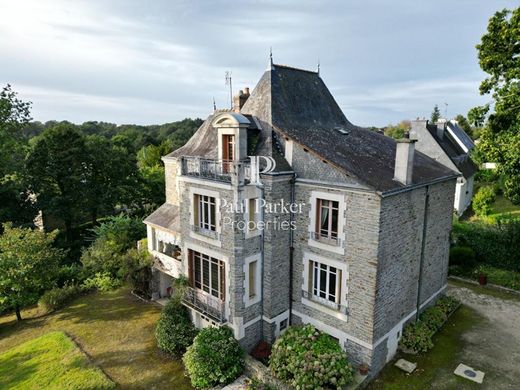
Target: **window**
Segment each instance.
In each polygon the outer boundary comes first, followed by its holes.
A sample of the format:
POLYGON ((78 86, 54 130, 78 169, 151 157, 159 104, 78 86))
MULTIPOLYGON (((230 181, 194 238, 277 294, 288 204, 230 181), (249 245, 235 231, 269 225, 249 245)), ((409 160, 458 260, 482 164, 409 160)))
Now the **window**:
POLYGON ((255 198, 250 198, 252 199, 248 199, 248 206, 247 210, 248 214, 248 231, 252 231, 257 229, 257 221, 258 223, 257 214, 258 214, 256 209, 257 205, 257 199, 255 198))
POLYGON ((195 288, 202 290, 224 301, 225 281, 225 270, 224 262, 201 253, 190 250, 190 281, 195 288))
POLYGON ((196 206, 196 218, 197 226, 202 229, 212 231, 216 231, 216 202, 214 197, 203 195, 195 195, 196 206))
POLYGON ((281 321, 279 326, 280 332, 286 329, 288 324, 288 319, 285 319, 281 321))
POLYGON ((312 260, 310 263, 312 297, 317 299, 318 301, 329 304, 330 303, 338 304, 340 302, 341 288, 341 270, 329 265, 320 263, 312 260))
POLYGON ((249 299, 254 299, 257 293, 256 290, 256 279, 257 265, 257 261, 251 261, 248 266, 248 271, 249 275, 248 276, 249 280, 248 289, 248 293, 249 299))
POLYGON ((338 225, 339 203, 338 201, 334 201, 322 199, 317 199, 316 237, 314 238, 318 239, 323 238, 333 240, 338 240, 338 225))

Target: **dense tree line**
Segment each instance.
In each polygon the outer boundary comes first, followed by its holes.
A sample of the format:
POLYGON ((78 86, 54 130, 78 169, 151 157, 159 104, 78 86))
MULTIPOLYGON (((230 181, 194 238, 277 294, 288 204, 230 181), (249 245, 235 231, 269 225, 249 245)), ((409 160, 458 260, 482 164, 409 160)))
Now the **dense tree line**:
POLYGON ((38 211, 42 211, 45 220, 53 220, 61 228, 66 244, 71 245, 74 238, 74 229, 86 223, 95 225, 98 218, 123 213, 138 217, 143 217, 164 202, 164 169, 160 158, 184 144, 202 123, 202 119, 190 119, 159 125, 146 126, 132 125, 118 125, 102 122, 88 122, 78 125, 68 122, 51 121, 44 123, 31 121, 30 112, 31 103, 22 101, 8 84, 2 91, 0 97, 0 223, 11 222, 16 226, 31 226, 38 211))

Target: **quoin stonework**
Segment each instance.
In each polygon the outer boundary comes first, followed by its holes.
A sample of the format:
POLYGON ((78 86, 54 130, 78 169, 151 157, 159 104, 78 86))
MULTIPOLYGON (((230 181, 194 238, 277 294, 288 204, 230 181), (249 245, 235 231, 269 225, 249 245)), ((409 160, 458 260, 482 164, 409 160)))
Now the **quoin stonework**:
POLYGON ((152 289, 155 300, 171 294, 172 279, 183 275, 189 279, 190 286, 183 299, 197 327, 228 325, 244 348, 250 351, 262 340, 272 343, 290 325, 309 323, 336 338, 355 364, 367 363, 373 376, 394 356, 404 324, 414 319, 416 313, 435 301, 446 288, 450 232, 456 183, 459 173, 418 151, 415 140, 405 139, 396 141, 379 133, 353 125, 346 118, 318 73, 270 63, 254 90, 240 91, 232 110, 217 110, 210 115, 186 145, 164 157, 166 177, 166 203, 146 219, 149 250, 154 258, 152 289), (255 181, 250 156, 267 156, 275 162, 275 168, 255 181), (294 207, 271 212, 264 206, 281 202, 294 207))

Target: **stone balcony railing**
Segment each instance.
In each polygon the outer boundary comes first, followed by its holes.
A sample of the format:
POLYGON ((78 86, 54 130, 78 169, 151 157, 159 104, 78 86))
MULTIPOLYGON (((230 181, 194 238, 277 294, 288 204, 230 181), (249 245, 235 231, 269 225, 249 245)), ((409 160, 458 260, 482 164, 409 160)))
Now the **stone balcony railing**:
POLYGON ((182 299, 182 302, 187 306, 212 319, 221 324, 226 323, 225 314, 225 305, 224 301, 205 292, 199 289, 187 287, 182 299))
POLYGON ((251 180, 251 166, 249 161, 245 160, 240 161, 228 160, 207 159, 193 156, 183 156, 181 159, 181 175, 196 177, 215 181, 228 182, 241 185, 251 180))

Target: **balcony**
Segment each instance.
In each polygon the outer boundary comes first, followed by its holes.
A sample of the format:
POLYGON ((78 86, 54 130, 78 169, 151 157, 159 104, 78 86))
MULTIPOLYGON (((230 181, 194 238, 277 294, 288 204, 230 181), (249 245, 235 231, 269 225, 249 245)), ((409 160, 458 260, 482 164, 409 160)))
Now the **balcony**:
POLYGON ((185 305, 214 320, 221 324, 226 323, 225 314, 225 304, 222 300, 207 293, 199 289, 187 287, 182 300, 185 305))
POLYGON ((315 241, 323 243, 328 245, 340 247, 342 246, 342 240, 337 237, 331 237, 324 235, 323 235, 318 232, 310 232, 309 235, 310 239, 314 240, 315 241))
POLYGON ((218 160, 189 156, 183 156, 181 159, 181 175, 196 177, 214 181, 225 182, 241 185, 251 180, 251 166, 249 161, 218 160))

